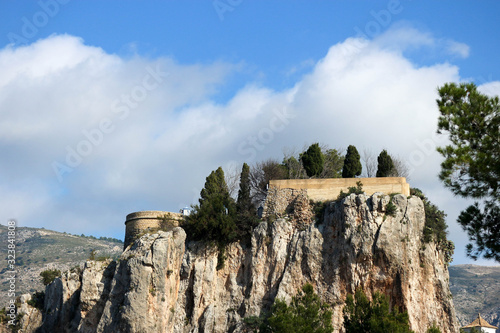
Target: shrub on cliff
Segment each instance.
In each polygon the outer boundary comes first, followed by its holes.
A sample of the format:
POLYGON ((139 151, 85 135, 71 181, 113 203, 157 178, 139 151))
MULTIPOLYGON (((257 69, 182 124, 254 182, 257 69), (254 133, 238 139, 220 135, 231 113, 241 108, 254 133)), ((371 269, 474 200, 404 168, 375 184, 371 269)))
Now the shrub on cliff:
POLYGON ((399 312, 398 308, 394 306, 391 312, 388 297, 377 292, 373 295, 373 299, 371 302, 361 289, 357 289, 354 296, 349 294, 346 299, 346 303, 343 310, 344 316, 344 325, 346 333, 370 332, 373 333, 385 333, 389 332, 396 333, 412 333, 409 326, 409 320, 407 312, 399 312))
POLYGON ((60 277, 61 275, 61 271, 56 269, 50 269, 41 272, 40 275, 42 278, 42 282, 45 286, 53 282, 55 278, 60 277))
POLYGON ((445 220, 446 214, 435 205, 429 201, 427 197, 423 193, 420 189, 416 188, 410 188, 410 194, 417 196, 422 200, 424 204, 425 216, 424 239, 426 243, 433 241, 439 243, 446 241, 447 231, 447 225, 445 220))
POLYGON ((244 320, 247 325, 255 330, 259 327, 259 332, 274 333, 286 333, 290 332, 303 333, 328 333, 333 332, 333 327, 331 322, 332 316, 332 312, 329 305, 321 301, 318 295, 314 293, 313 285, 309 284, 305 284, 296 296, 292 298, 290 305, 283 301, 277 299, 273 305, 270 313, 262 317, 249 317, 244 320))
POLYGON ((362 166, 360 160, 360 155, 357 150, 355 146, 349 144, 347 151, 344 161, 342 172, 342 178, 353 178, 360 175, 362 170, 362 166))

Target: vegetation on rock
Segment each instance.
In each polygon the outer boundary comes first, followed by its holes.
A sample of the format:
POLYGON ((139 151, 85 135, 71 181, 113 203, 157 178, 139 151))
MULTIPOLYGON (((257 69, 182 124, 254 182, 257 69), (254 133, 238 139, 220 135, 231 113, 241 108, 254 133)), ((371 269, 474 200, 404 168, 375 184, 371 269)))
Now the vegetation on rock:
POLYGON ((378 163, 378 169, 377 167, 376 177, 389 177, 394 175, 395 173, 395 167, 392 159, 385 149, 379 154, 379 155, 377 159, 378 163))
POLYGON ((362 170, 362 166, 360 160, 360 155, 357 150, 355 146, 349 144, 347 151, 344 161, 342 172, 342 178, 353 178, 357 176, 361 175, 362 170))
POLYGON ((250 169, 248 164, 244 163, 242 167, 242 171, 240 177, 240 182, 237 201, 236 204, 236 214, 237 212, 236 222, 239 236, 246 236, 250 234, 252 228, 256 225, 258 221, 256 209, 251 197, 250 169))
POLYGON ((311 284, 307 284, 302 287, 302 291, 299 291, 297 295, 293 297, 289 305, 285 302, 281 300, 275 300, 270 313, 260 317, 253 317, 245 318, 245 322, 250 328, 257 329, 261 332, 272 333, 286 333, 290 332, 303 333, 328 333, 333 332, 332 319, 332 312, 329 305, 321 301, 318 295, 314 293, 314 289, 311 284))
POLYGON ((234 200, 230 195, 225 181, 223 169, 219 167, 206 178, 205 186, 200 193, 199 205, 195 205, 191 214, 186 219, 183 226, 190 237, 195 240, 203 240, 215 243, 219 250, 219 265, 223 265, 225 246, 237 238, 237 228, 235 220, 236 214, 236 204, 234 200))
POLYGON ((344 308, 344 325, 346 333, 357 333, 361 332, 382 333, 392 332, 395 333, 411 333, 409 325, 409 320, 407 312, 400 312, 397 307, 390 308, 388 298, 384 295, 377 292, 373 295, 373 299, 371 302, 362 290, 357 289, 354 296, 350 294, 346 297, 346 304, 344 308))
POLYGON ((363 190, 361 181, 359 181, 355 184, 358 186, 354 187, 348 187, 348 191, 347 192, 343 192, 341 189, 339 196, 337 198, 337 200, 341 200, 353 193, 356 194, 360 194, 364 193, 363 190))
POLYGON ((42 283, 45 285, 47 285, 53 282, 55 278, 60 277, 61 275, 61 271, 57 269, 51 269, 40 272, 40 276, 42 277, 42 283))
POLYGON ((307 150, 307 151, 302 154, 301 159, 302 162, 307 175, 310 177, 314 177, 320 176, 323 170, 324 163, 325 159, 321 150, 318 143, 313 143, 307 150))

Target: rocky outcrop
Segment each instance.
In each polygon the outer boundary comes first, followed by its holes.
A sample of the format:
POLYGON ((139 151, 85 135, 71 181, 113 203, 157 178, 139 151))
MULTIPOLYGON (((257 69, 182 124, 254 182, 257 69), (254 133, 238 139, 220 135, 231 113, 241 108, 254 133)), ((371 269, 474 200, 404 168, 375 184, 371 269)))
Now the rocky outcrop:
POLYGON ((244 332, 242 318, 259 314, 269 308, 277 297, 288 301, 306 283, 311 283, 318 295, 332 306, 335 331, 342 332, 342 310, 346 295, 361 287, 369 296, 378 290, 389 296, 391 305, 408 311, 411 327, 416 332, 423 332, 434 323, 444 332, 459 332, 448 284, 448 269, 444 256, 433 243, 423 244, 422 237, 425 220, 423 204, 419 198, 397 195, 393 197, 376 193, 371 196, 353 194, 341 201, 327 204, 321 220, 315 220, 308 200, 291 198, 298 211, 274 212, 277 219, 269 223, 263 222, 254 230, 249 243, 234 243, 227 247, 224 268, 217 270, 218 253, 214 248, 198 242, 185 242, 185 232, 180 228, 143 236, 125 250, 118 263, 102 263, 88 262, 81 275, 67 273, 48 287, 42 332, 244 332), (397 208, 394 216, 387 215, 385 210, 390 199, 397 208))

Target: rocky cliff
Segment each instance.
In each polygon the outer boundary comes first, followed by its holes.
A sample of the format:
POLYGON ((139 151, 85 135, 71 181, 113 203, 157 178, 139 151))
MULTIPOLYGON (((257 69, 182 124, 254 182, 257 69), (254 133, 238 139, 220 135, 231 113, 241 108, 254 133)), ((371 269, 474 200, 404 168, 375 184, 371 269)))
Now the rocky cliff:
POLYGON ((391 304, 408 311, 411 327, 416 332, 423 332, 434 323, 444 332, 459 332, 449 286, 449 276, 444 254, 433 243, 423 244, 422 237, 425 220, 423 204, 419 198, 396 195, 392 199, 397 211, 394 216, 386 214, 385 209, 390 200, 389 196, 376 193, 372 196, 352 194, 343 200, 327 204, 319 220, 315 221, 309 201, 299 195, 290 202, 287 212, 261 223, 253 231, 250 243, 233 243, 227 249, 224 268, 217 270, 217 251, 199 242, 186 242, 186 234, 181 228, 144 235, 124 251, 118 262, 87 262, 82 274, 68 272, 47 287, 42 324, 38 332, 245 332, 241 318, 256 315, 269 308, 276 298, 288 300, 306 283, 311 283, 318 295, 332 306, 335 331, 342 332, 342 309, 346 295, 361 287, 369 295, 378 290, 389 296, 391 304))

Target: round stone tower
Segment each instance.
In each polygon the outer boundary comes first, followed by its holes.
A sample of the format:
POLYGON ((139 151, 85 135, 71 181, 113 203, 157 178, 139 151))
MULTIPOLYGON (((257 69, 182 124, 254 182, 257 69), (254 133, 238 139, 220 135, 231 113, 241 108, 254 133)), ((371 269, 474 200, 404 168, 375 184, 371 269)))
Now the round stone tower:
POLYGON ((125 223, 126 229, 124 243, 124 248, 131 244, 141 233, 148 232, 154 232, 158 230, 165 230, 168 228, 179 226, 180 221, 184 218, 183 214, 163 211, 141 211, 139 212, 135 212, 127 215, 125 223))

